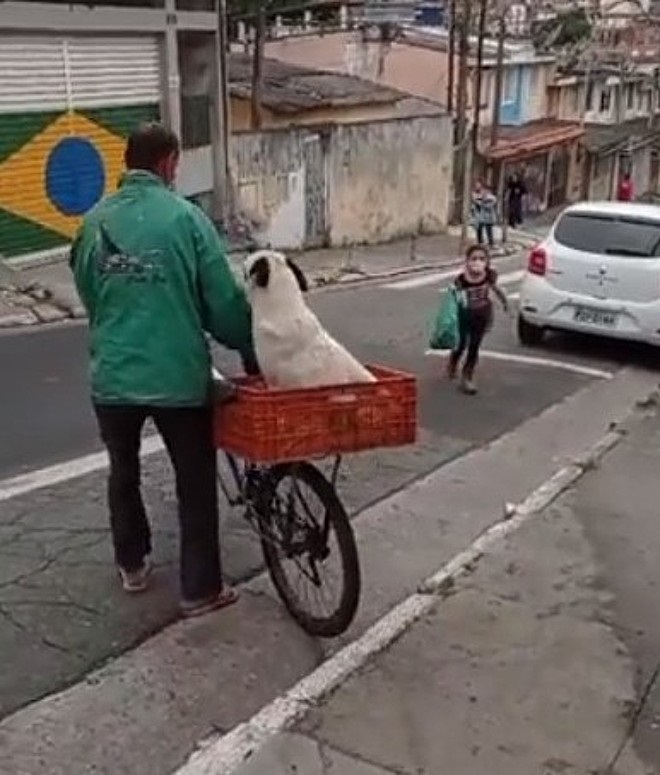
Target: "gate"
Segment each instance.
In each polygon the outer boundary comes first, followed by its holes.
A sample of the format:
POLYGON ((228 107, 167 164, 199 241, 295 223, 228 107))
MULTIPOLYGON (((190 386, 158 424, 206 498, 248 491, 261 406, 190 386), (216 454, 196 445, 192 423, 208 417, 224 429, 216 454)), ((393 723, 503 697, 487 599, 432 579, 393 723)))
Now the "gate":
POLYGON ((305 245, 311 247, 324 246, 327 242, 326 203, 326 149, 327 145, 324 135, 320 133, 310 134, 303 139, 304 147, 304 188, 305 210, 305 245))
POLYGON ((552 159, 548 200, 548 207, 553 208, 565 203, 569 172, 570 160, 570 154, 567 148, 562 146, 556 150, 552 159))

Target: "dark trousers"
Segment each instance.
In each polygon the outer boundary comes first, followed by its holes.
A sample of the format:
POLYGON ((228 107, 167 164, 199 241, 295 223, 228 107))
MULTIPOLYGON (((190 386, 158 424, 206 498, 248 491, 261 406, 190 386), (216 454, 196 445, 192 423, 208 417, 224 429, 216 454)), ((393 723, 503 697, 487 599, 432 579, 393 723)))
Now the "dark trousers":
POLYGON ((493 224, 487 223, 478 223, 476 226, 476 230, 477 242, 483 245, 486 240, 491 248, 494 246, 493 224))
POLYGON ((460 338, 458 348, 451 353, 450 363, 452 371, 457 368, 460 360, 467 350, 463 370, 463 374, 466 379, 472 379, 479 357, 479 350, 490 323, 490 314, 476 314, 464 311, 460 316, 459 321, 460 338))
POLYGON ((199 601, 218 593, 222 586, 219 540, 219 516, 216 471, 216 455, 212 438, 212 411, 210 407, 179 408, 163 408, 136 406, 96 405, 95 409, 102 438, 108 450, 110 461, 108 496, 111 527, 116 563, 127 571, 137 570, 151 550, 151 532, 140 490, 140 444, 141 432, 147 419, 152 418, 164 442, 174 468, 179 511, 180 535, 180 574, 182 597, 188 601, 199 601))
POLYGON ((519 199, 514 198, 508 202, 508 222, 511 227, 515 228, 523 223, 522 206, 522 201, 519 199))

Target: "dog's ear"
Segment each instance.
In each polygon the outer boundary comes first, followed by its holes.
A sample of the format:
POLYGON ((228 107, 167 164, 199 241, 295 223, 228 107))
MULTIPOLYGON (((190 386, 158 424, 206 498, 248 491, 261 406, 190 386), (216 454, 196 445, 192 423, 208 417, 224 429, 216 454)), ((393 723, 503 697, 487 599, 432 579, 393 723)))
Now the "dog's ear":
POLYGON ((268 259, 264 256, 262 256, 255 261, 250 268, 249 272, 249 276, 254 279, 255 286, 261 288, 265 288, 268 286, 270 278, 270 267, 268 259))
POLYGON ((300 289, 302 293, 306 293, 309 289, 309 285, 307 279, 305 275, 298 265, 291 259, 287 257, 286 259, 286 263, 293 273, 298 283, 300 289))

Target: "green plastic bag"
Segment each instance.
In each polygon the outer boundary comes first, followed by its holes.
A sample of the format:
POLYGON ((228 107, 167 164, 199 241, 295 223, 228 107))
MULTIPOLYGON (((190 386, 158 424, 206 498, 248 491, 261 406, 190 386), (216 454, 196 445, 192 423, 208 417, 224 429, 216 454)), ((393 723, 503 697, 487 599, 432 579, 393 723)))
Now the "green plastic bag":
POLYGON ((440 302, 433 325, 429 343, 430 350, 454 350, 458 348, 460 334, 459 329, 459 304, 458 291, 451 285, 448 289, 441 293, 440 302))

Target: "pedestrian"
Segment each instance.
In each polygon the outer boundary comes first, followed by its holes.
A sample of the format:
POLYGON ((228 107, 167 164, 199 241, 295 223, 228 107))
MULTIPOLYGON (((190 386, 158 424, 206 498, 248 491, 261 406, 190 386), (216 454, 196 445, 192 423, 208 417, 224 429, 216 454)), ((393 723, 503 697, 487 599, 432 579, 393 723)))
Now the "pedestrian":
POLYGON ((623 176, 619 183, 617 191, 617 200, 623 202, 631 202, 634 198, 634 186, 632 181, 630 172, 626 172, 623 176))
POLYGON ((507 181, 506 196, 508 223, 511 228, 516 228, 523 223, 523 198, 527 193, 525 184, 520 175, 515 171, 507 181))
POLYGON ((471 217, 476 232, 477 242, 482 245, 486 240, 490 248, 494 247, 494 226, 497 220, 497 198, 481 180, 477 180, 473 189, 471 203, 471 217))
POLYGON ((226 347, 240 352, 246 372, 258 373, 252 344, 250 308, 243 289, 235 278, 216 229, 202 211, 172 191, 180 153, 178 137, 162 125, 153 123, 141 125, 129 138, 125 153, 126 172, 116 193, 106 198, 85 217, 71 249, 71 265, 77 289, 89 316, 92 397, 100 432, 109 454, 108 502, 115 559, 124 590, 131 593, 146 590, 151 566, 152 536, 140 490, 140 443, 143 427, 150 418, 162 437, 175 472, 180 532, 180 577, 183 615, 194 616, 229 605, 238 599, 235 590, 223 585, 220 557, 216 457, 212 436, 212 365, 206 332, 226 347))
POLYGON ((465 353, 460 386, 465 394, 474 395, 477 391, 474 376, 483 339, 493 322, 493 313, 492 294, 498 298, 504 310, 508 313, 508 300, 499 286, 497 274, 490 264, 490 259, 487 249, 481 245, 472 245, 466 252, 464 268, 455 280, 455 287, 459 300, 458 314, 459 332, 459 342, 457 347, 450 355, 448 366, 448 376, 451 380, 456 378, 459 365, 465 353))

